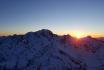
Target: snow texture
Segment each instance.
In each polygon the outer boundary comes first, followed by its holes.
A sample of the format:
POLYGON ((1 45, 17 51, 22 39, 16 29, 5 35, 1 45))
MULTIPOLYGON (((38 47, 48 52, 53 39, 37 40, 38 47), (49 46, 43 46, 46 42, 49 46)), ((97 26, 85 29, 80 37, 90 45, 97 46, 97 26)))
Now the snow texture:
POLYGON ((24 35, 18 35, 8 36, 4 36, 0 37, 0 70, 104 70, 104 41, 90 37, 89 36, 81 39, 77 39, 69 35, 59 36, 46 29, 43 29, 36 32, 30 32, 24 35))

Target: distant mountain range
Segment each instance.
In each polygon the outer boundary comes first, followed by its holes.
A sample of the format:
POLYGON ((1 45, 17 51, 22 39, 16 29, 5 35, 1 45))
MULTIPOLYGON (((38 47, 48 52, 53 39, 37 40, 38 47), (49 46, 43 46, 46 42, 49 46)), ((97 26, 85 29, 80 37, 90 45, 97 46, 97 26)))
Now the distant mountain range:
POLYGON ((65 35, 61 36, 54 34, 49 30, 45 29, 43 29, 36 32, 30 32, 24 35, 20 35, 6 36, 1 36, 0 39, 0 70, 104 70, 104 38, 93 38, 89 36, 79 39, 76 38, 69 35, 65 35))

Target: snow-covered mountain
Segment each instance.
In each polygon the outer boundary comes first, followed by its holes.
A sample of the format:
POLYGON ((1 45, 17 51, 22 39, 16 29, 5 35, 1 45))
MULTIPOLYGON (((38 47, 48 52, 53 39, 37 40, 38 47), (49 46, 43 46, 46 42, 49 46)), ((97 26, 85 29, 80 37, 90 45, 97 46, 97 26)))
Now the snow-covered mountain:
POLYGON ((45 29, 34 32, 30 32, 24 35, 18 35, 8 36, 4 36, 0 37, 0 70, 104 70, 104 41, 90 37, 90 36, 79 39, 74 38, 69 35, 59 36, 46 29, 45 29))

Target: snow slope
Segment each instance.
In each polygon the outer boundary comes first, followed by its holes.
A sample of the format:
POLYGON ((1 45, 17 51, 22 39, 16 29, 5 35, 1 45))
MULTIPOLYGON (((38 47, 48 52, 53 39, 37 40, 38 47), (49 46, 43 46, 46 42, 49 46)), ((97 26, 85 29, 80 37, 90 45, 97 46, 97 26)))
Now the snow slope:
POLYGON ((9 36, 5 37, 5 36, 0 37, 0 70, 104 70, 104 42, 94 38, 88 37, 83 38, 79 40, 79 39, 74 38, 68 35, 60 36, 57 35, 52 33, 52 32, 46 29, 43 29, 36 32, 30 32, 24 35, 17 35, 9 36))

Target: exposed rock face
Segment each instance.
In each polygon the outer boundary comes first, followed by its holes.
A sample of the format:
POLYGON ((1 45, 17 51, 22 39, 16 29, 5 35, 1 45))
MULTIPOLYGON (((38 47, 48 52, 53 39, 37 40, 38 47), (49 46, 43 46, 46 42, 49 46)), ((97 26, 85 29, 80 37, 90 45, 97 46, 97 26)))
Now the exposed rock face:
POLYGON ((68 35, 63 36, 59 36, 55 34, 54 35, 51 31, 44 29, 36 32, 30 32, 24 35, 17 35, 5 37, 0 37, 0 70, 104 70, 104 42, 94 38, 89 37, 83 38, 79 40, 76 39, 68 35))

